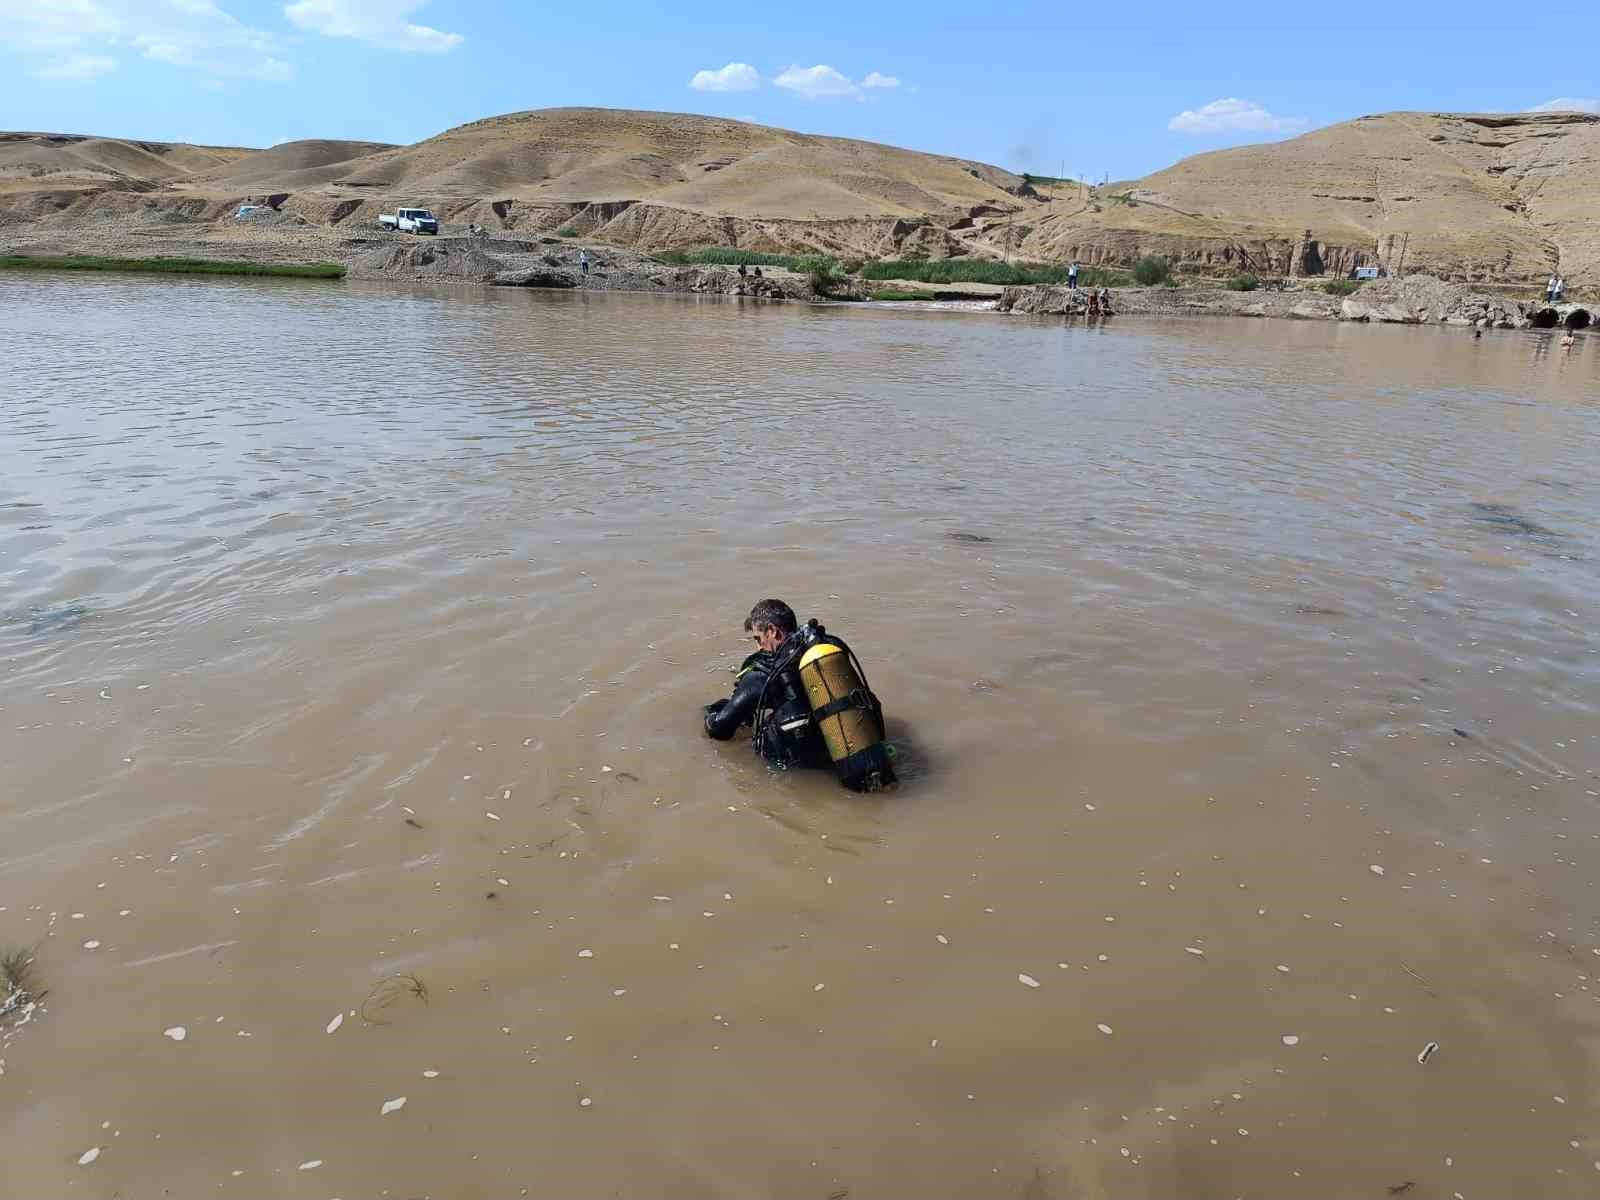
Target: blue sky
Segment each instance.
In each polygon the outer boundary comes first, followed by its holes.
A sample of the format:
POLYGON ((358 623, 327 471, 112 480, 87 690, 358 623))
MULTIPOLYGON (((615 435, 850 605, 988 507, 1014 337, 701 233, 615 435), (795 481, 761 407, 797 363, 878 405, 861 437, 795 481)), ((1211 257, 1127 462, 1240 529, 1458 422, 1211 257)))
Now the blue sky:
POLYGON ((513 8, 468 0, 0 0, 0 128, 259 146, 312 136, 411 142, 479 117, 540 106, 591 105, 708 113, 958 155, 1037 173, 1133 178, 1202 150, 1284 136, 1366 113, 1397 109, 1515 111, 1553 102, 1600 110, 1600 35, 1593 23, 1554 14, 1522 27, 1502 10, 1354 2, 1331 8, 1246 2, 1223 7, 1123 4, 917 2, 703 5, 528 3, 513 8))

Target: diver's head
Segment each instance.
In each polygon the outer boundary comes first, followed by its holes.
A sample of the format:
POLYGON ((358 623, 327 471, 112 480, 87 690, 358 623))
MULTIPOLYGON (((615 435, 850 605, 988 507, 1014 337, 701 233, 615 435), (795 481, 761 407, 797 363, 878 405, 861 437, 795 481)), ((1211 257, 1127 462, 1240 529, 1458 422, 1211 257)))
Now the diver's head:
POLYGON ((755 605, 744 623, 744 629, 750 634, 761 650, 768 651, 774 650, 799 627, 796 615, 790 606, 778 599, 765 599, 755 605))

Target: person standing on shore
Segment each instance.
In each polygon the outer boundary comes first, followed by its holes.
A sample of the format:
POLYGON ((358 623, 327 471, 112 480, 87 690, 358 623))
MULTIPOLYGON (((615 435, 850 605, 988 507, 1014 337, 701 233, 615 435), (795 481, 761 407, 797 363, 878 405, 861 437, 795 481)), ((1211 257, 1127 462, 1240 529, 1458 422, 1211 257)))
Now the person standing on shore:
POLYGON ((1553 302, 1560 303, 1564 301, 1565 282, 1564 278, 1558 274, 1554 278, 1553 302))
POLYGON ((1069 265, 1068 274, 1068 284, 1069 290, 1076 290, 1079 270, 1079 263, 1074 259, 1069 265))
POLYGON ((1548 281, 1545 296, 1546 303, 1553 303, 1555 298, 1558 280, 1557 276, 1553 273, 1548 281))
POLYGON ((579 262, 581 271, 585 276, 589 273, 589 261, 586 250, 581 250, 579 262))

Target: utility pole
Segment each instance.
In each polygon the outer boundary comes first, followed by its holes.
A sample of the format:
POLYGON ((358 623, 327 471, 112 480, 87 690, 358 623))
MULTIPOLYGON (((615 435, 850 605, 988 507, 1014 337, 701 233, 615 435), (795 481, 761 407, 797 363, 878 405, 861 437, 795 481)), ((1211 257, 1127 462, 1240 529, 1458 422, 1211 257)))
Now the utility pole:
POLYGON ((1404 231, 1403 236, 1400 258, 1400 268, 1394 274, 1395 279, 1401 277, 1409 239, 1409 231, 1404 231))

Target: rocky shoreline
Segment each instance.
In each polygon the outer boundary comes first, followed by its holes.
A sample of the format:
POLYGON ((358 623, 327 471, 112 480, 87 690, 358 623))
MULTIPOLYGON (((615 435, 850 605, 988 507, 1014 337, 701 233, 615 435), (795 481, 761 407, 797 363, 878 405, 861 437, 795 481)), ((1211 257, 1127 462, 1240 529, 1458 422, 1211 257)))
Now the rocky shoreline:
MULTIPOLYGON (((1588 306, 1576 303, 1548 304, 1516 300, 1477 291, 1466 285, 1448 283, 1427 275, 1373 281, 1347 297, 1331 295, 1312 282, 1277 290, 1233 291, 1221 288, 1163 287, 1119 290, 1113 293, 1113 312, 1118 315, 1225 316, 1404 324, 1437 324, 1477 328, 1520 329, 1539 327, 1587 328, 1595 314, 1588 306)), ((1041 315, 1082 316, 1088 311, 1085 293, 1057 286, 1006 288, 996 304, 997 311, 1041 315)))
MULTIPOLYGON (((670 292, 803 301, 819 299, 807 276, 775 268, 764 268, 760 278, 732 267, 665 264, 647 255, 603 245, 581 245, 551 237, 524 239, 488 236, 446 237, 389 241, 364 253, 350 255, 348 265, 351 278, 445 281, 560 290, 670 292)), ((848 288, 838 298, 858 298, 858 289, 848 288)))

